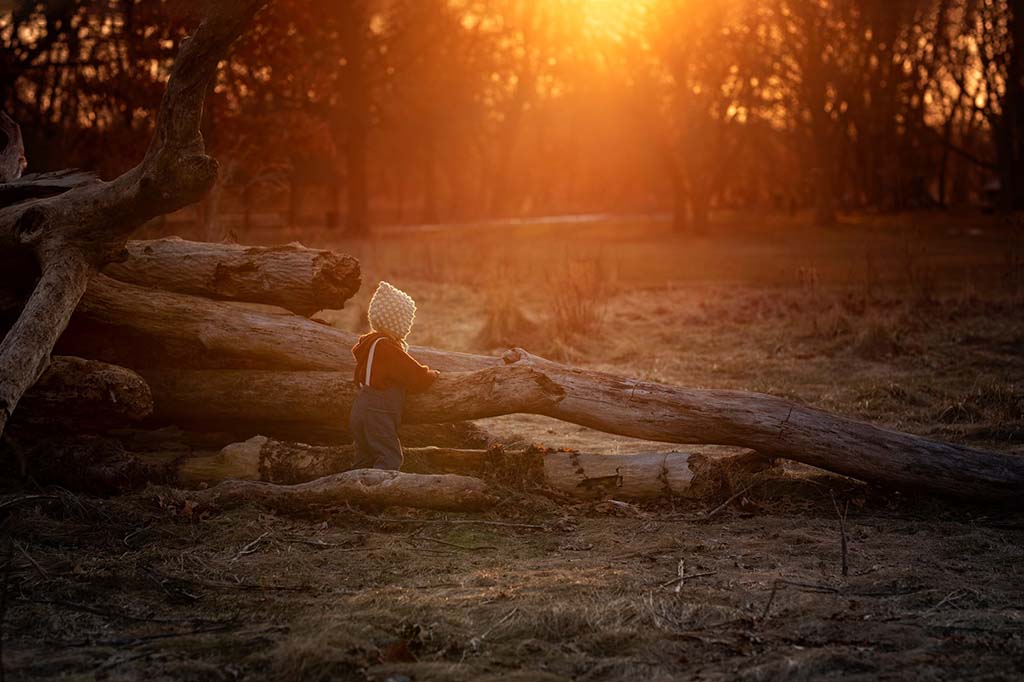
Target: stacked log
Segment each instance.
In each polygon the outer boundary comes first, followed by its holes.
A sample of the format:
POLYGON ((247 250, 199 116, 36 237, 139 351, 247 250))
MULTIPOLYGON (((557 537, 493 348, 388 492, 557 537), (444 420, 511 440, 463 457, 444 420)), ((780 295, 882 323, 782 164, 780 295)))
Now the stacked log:
POLYGON ((296 243, 281 246, 259 247, 189 241, 174 237, 149 241, 129 241, 126 246, 127 255, 123 261, 109 264, 103 272, 114 279, 150 288, 195 295, 220 300, 259 303, 276 306, 307 317, 323 309, 340 309, 360 287, 360 267, 355 258, 330 251, 310 249, 296 243))
MULTIPOLYGON (((97 352, 80 354, 91 361, 102 360, 107 349, 127 342, 136 353, 136 361, 116 365, 165 369, 190 366, 191 360, 212 368, 258 367, 278 369, 290 367, 275 338, 252 338, 264 350, 236 364, 221 364, 225 358, 238 357, 218 341, 228 338, 216 326, 190 326, 192 306, 213 305, 212 298, 231 312, 222 322, 230 329, 244 326, 245 312, 259 305, 263 320, 281 312, 278 326, 282 330, 320 309, 341 306, 359 287, 358 263, 349 257, 295 246, 260 248, 166 240, 146 244, 127 241, 145 222, 199 201, 215 185, 219 164, 206 153, 200 129, 204 100, 232 43, 242 34, 266 0, 227 0, 203 4, 204 20, 182 45, 171 69, 147 152, 138 164, 110 182, 72 171, 22 178, 27 162, 20 127, 4 113, 0 120, 0 289, 8 290, 0 297, 0 436, 8 436, 0 445, 48 461, 37 449, 59 435, 57 414, 72 414, 71 453, 96 450, 80 447, 82 432, 100 428, 109 416, 134 419, 149 411, 145 384, 126 369, 100 368, 75 359, 51 363, 51 354, 89 290, 91 302, 80 307, 93 313, 85 328, 117 327, 117 306, 104 307, 103 292, 128 288, 169 343, 148 347, 144 335, 93 338, 97 352), (162 295, 175 296, 186 309, 154 309, 162 295), (69 409, 76 403, 96 407, 101 419, 69 409), (184 344, 176 342, 178 327, 189 329, 198 337, 184 344), (28 448, 11 444, 14 440, 28 441, 28 448), (32 433, 34 420, 42 433, 32 433)), ((286 491, 288 500, 412 502, 438 508, 482 505, 488 500, 479 481, 452 480, 446 488, 444 475, 404 481, 401 475, 368 475, 341 474, 286 491)), ((223 489, 214 496, 221 501, 239 496, 223 489)), ((191 397, 199 406, 202 395, 191 397)))

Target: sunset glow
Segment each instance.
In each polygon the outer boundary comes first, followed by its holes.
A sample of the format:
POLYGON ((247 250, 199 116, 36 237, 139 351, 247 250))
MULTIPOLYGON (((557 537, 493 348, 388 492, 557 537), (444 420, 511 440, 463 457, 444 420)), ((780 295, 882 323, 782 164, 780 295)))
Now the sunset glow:
MULTIPOLYGON (((625 35, 635 32, 641 28, 641 23, 650 7, 651 0, 622 1, 616 0, 567 0, 571 2, 578 2, 582 7, 585 35, 597 39, 604 39, 621 40, 625 35)), ((560 0, 548 0, 557 2, 560 0)))

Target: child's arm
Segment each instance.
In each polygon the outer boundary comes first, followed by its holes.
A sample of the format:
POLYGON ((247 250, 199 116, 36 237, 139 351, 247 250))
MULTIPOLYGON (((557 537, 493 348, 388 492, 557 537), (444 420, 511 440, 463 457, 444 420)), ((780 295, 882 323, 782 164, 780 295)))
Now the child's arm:
POLYGON ((419 363, 407 353, 388 343, 389 352, 393 375, 397 382, 411 392, 416 393, 427 390, 439 374, 439 372, 419 363))

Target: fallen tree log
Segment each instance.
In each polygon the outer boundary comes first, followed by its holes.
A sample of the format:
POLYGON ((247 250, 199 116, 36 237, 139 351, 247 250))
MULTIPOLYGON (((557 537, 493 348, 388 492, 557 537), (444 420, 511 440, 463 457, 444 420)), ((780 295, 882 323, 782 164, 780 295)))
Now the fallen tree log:
MULTIPOLYGON (((58 346, 59 353, 93 358, 133 368, 247 368, 305 370, 352 370, 351 350, 358 335, 296 316, 276 315, 226 302, 131 285, 102 275, 91 280, 71 323, 58 346)), ((420 361, 449 370, 471 370, 500 364, 500 359, 414 347, 410 351, 420 361)))
POLYGON ((262 247, 188 241, 175 237, 149 241, 128 241, 126 260, 107 265, 103 272, 114 279, 146 287, 222 300, 261 303, 277 306, 307 317, 323 309, 340 309, 358 290, 361 284, 359 263, 355 258, 330 251, 310 249, 296 243, 279 246, 262 247))
MULTIPOLYGON (((226 446, 218 454, 184 459, 176 467, 175 478, 180 485, 195 487, 203 484, 211 485, 227 480, 256 480, 287 485, 300 483, 351 470, 355 460, 354 449, 351 445, 331 446, 319 446, 302 443, 281 441, 263 436, 256 436, 248 440, 226 446)), ((481 475, 487 450, 430 447, 420 448, 404 448, 405 462, 402 469, 405 473, 481 475)))
MULTIPOLYGON (((356 389, 349 374, 334 372, 277 372, 253 370, 208 370, 202 371, 140 370, 154 394, 154 408, 150 424, 157 426, 175 425, 193 431, 219 431, 249 434, 260 433, 288 440, 311 440, 317 443, 350 442, 347 424, 356 389)), ((411 444, 464 446, 475 434, 453 424, 441 413, 436 413, 431 419, 405 419, 399 435, 411 444), (451 441, 435 429, 423 429, 427 424, 443 424, 454 433, 451 441)))
POLYGON ((100 362, 71 357, 54 357, 46 371, 22 399, 19 409, 9 425, 20 430, 40 427, 49 432, 58 427, 80 430, 97 430, 139 421, 150 415, 153 408, 152 396, 148 386, 141 376, 125 368, 100 362))
MULTIPOLYGON (((977 499, 1019 501, 1024 490, 1024 459, 889 430, 767 395, 725 390, 680 388, 563 366, 537 358, 517 349, 505 355, 507 365, 468 373, 444 373, 426 393, 410 396, 404 414, 408 423, 477 419, 513 413, 536 413, 611 433, 647 440, 685 444, 720 444, 752 449, 767 457, 791 459, 862 480, 898 487, 977 499)), ((204 420, 259 424, 312 424, 345 420, 354 392, 348 373, 240 371, 143 372, 154 393, 154 417, 174 423, 204 420)))
MULTIPOLYGON (((8 463, 16 462, 20 470, 12 473, 16 475, 30 474, 34 482, 57 485, 70 490, 95 495, 112 495, 138 489, 148 484, 166 481, 172 469, 160 463, 155 465, 124 449, 119 441, 102 436, 77 434, 69 436, 58 435, 40 436, 25 444, 24 449, 8 446, 15 458, 8 458, 8 463)), ((24 445, 18 438, 18 446, 24 445)))
MULTIPOLYGON (((490 449, 404 448, 403 472, 429 474, 457 474, 476 477, 501 476, 498 467, 514 468, 519 477, 530 470, 538 472, 529 482, 531 486, 550 488, 578 498, 647 499, 678 496, 706 498, 735 487, 737 480, 769 468, 773 463, 752 452, 712 459, 703 455, 676 452, 611 455, 533 449, 522 452, 508 452, 499 447, 490 449)), ((287 485, 296 484, 351 470, 355 459, 353 446, 314 446, 257 436, 246 441, 229 445, 214 455, 186 458, 178 462, 173 477, 177 484, 187 487, 213 485, 228 480, 254 480, 287 485)))
POLYGON ((492 506, 498 499, 488 492, 487 485, 480 479, 456 475, 428 475, 362 469, 334 475, 295 485, 282 485, 257 481, 226 481, 208 489, 195 491, 174 491, 173 496, 181 501, 189 503, 199 510, 216 509, 222 510, 246 504, 258 504, 286 512, 308 512, 312 506, 343 506, 348 504, 377 507, 401 506, 446 511, 478 511, 492 506))

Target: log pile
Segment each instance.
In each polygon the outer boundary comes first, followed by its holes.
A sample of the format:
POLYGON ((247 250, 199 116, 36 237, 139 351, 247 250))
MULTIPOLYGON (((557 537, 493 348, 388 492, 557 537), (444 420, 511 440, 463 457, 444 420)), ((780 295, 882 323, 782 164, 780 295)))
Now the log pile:
MULTIPOLYGON (((170 76, 149 150, 139 165, 109 183, 74 171, 21 177, 25 164, 20 131, 8 117, 0 118, 6 144, 0 152, 0 421, 0 434, 21 459, 47 459, 46 450, 72 453, 73 471, 85 466, 82 454, 101 450, 112 434, 129 434, 136 445, 172 427, 184 443, 153 454, 113 445, 118 455, 97 480, 110 487, 160 470, 178 485, 204 483, 213 487, 182 494, 194 505, 223 506, 251 499, 282 508, 337 503, 411 504, 438 509, 481 508, 495 499, 475 474, 486 473, 485 439, 474 428, 450 424, 518 412, 544 415, 615 434, 668 443, 731 445, 753 451, 737 460, 738 471, 757 472, 772 458, 789 458, 865 481, 950 495, 1019 502, 1024 491, 1024 460, 883 429, 770 396, 729 391, 689 389, 633 380, 552 363, 515 348, 499 358, 413 347, 412 355, 444 373, 429 391, 408 400, 406 443, 449 447, 441 451, 409 451, 410 473, 346 472, 351 459, 345 425, 353 394, 352 334, 309 319, 318 310, 341 307, 360 287, 359 263, 351 257, 295 244, 278 247, 248 247, 180 240, 129 241, 131 234, 146 221, 199 200, 216 181, 217 163, 205 154, 199 129, 204 95, 227 48, 263 4, 261 0, 230 0, 206 4, 210 14, 183 46, 170 76), (261 436, 206 458, 181 457, 191 443, 220 446, 261 436), (156 466, 145 459, 170 455, 174 461, 156 466)), ((574 496, 613 495, 644 497, 706 490, 708 461, 676 452, 617 457, 553 452, 536 461, 539 483, 574 496)))

